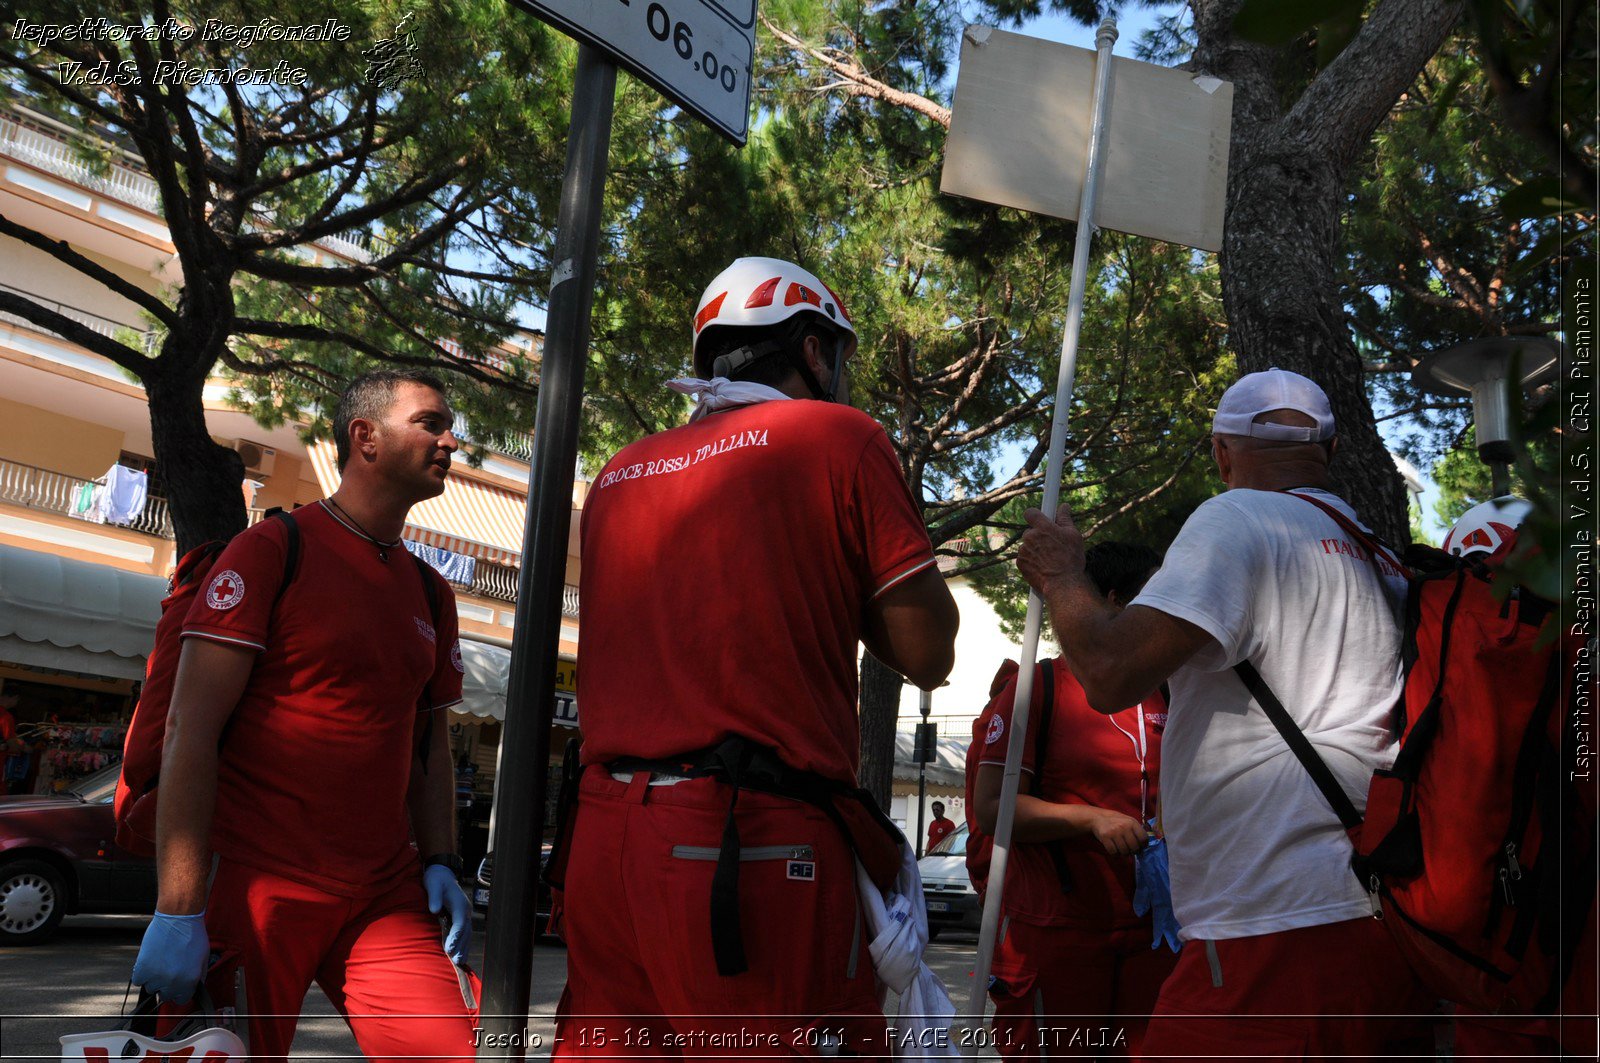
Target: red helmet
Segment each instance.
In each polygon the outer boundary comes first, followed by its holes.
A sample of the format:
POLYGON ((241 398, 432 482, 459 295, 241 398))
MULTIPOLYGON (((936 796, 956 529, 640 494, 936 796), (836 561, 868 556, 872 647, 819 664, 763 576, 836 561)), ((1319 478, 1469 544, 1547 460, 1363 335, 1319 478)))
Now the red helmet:
POLYGON ((853 335, 855 330, 842 301, 825 283, 808 271, 786 260, 747 256, 734 261, 707 286, 696 309, 693 328, 693 358, 696 375, 707 378, 713 376, 713 365, 702 353, 704 336, 722 327, 756 327, 777 325, 805 312, 813 314, 838 329, 853 335))

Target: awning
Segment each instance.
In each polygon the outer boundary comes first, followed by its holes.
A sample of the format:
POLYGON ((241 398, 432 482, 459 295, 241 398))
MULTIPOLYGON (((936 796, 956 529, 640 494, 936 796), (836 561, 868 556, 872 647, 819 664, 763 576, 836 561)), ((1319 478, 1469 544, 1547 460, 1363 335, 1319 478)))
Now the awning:
MULTIPOLYGON (((497 564, 517 566, 522 548, 526 500, 523 495, 452 474, 446 481, 442 495, 414 504, 407 517, 406 537, 460 553, 466 553, 497 564)), ((308 452, 319 484, 325 495, 333 495, 340 483, 334 443, 324 441, 312 444, 308 452)))
POLYGON ((0 544, 0 661, 112 678, 142 679, 167 583, 161 578, 0 544))
MULTIPOLYGON (((937 759, 927 764, 926 779, 930 785, 964 788, 968 740, 941 736, 937 744, 937 759)), ((897 731, 895 738, 895 756, 892 773, 895 780, 915 782, 919 776, 919 766, 914 759, 914 734, 897 731)))
MULTIPOLYGON (((499 646, 463 637, 461 643, 463 667, 463 702, 452 711, 503 721, 505 717, 510 664, 510 651, 499 646)), ((562 726, 577 728, 577 711, 574 693, 570 690, 556 689, 553 723, 562 726)), ((570 674, 570 662, 563 660, 568 669, 558 668, 558 687, 562 675, 570 674)))

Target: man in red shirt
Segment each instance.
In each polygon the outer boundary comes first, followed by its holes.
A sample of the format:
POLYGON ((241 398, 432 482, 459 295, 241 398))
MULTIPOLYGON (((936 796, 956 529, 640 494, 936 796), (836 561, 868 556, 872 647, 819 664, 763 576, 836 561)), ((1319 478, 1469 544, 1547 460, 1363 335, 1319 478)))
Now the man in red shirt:
POLYGON ((927 841, 925 851, 930 850, 956 829, 955 822, 945 817, 945 807, 942 802, 934 801, 931 806, 933 818, 929 825, 927 841))
MULTIPOLYGON (((1137 1054, 1148 1016, 1177 957, 1171 948, 1154 948, 1152 918, 1134 913, 1134 854, 1145 844, 1147 820, 1154 814, 1165 703, 1158 696, 1108 716, 1091 709, 1079 684, 1059 658, 1036 671, 1002 907, 1004 922, 993 959, 996 1048, 1005 1059, 1067 1054, 1116 1057, 1137 1054), (1050 706, 1045 707, 1045 673, 1052 677, 1050 706), (1043 764, 1037 763, 1043 733, 1043 764)), ((967 766, 969 840, 967 859, 977 890, 986 889, 1016 686, 1014 673, 975 722, 967 766)), ((1127 604, 1159 564, 1159 556, 1143 546, 1108 542, 1087 551, 1087 573, 1112 608, 1127 604)))
POLYGON ((900 837, 854 783, 858 758, 857 663, 860 642, 924 689, 938 685, 951 668, 957 613, 934 561, 925 527, 883 429, 848 404, 847 363, 855 348, 855 332, 838 298, 811 273, 781 259, 739 259, 707 288, 695 320, 694 364, 701 378, 672 382, 701 400, 689 424, 642 439, 618 453, 595 479, 583 512, 581 603, 585 661, 578 684, 584 735, 577 815, 564 873, 569 980, 558 1011, 557 1055, 816 1054, 842 1042, 858 1055, 884 1055, 885 1029, 856 901, 856 858, 881 882, 898 870, 900 837))
POLYGON ((444 580, 409 554, 400 538, 411 505, 442 492, 454 450, 453 418, 438 380, 416 372, 379 372, 360 377, 344 391, 333 423, 343 482, 331 497, 294 513, 300 547, 294 571, 287 571, 288 530, 280 520, 266 520, 237 536, 220 555, 188 615, 166 731, 157 822, 160 897, 133 971, 134 981, 178 1004, 189 1000, 213 950, 244 967, 253 1059, 285 1058, 306 991, 315 980, 346 1017, 364 1054, 372 1058, 403 1056, 466 1060, 474 1055, 471 1028, 451 958, 465 962, 472 911, 458 884, 446 708, 460 700, 462 669, 453 596, 444 580), (452 924, 444 952, 436 915, 447 907, 452 924))

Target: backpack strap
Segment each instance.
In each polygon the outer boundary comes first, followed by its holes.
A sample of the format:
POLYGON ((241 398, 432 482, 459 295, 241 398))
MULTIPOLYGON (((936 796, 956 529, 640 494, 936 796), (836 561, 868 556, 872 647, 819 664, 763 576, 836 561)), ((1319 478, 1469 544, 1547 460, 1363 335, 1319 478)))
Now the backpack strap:
POLYGON ((277 519, 284 526, 286 533, 284 574, 274 598, 274 610, 282 599, 286 590, 297 574, 301 550, 301 537, 297 522, 290 513, 279 507, 272 507, 265 512, 266 517, 277 519))
POLYGON ((1380 555, 1403 574, 1407 570, 1393 550, 1380 538, 1362 528, 1335 507, 1311 495, 1300 494, 1292 490, 1285 490, 1283 493, 1315 505, 1332 519, 1367 550, 1369 561, 1380 580, 1384 576, 1379 562, 1380 555))
MULTIPOLYGON (((428 774, 428 762, 430 758, 434 720, 432 706, 431 679, 425 683, 418 700, 418 712, 423 713, 425 718, 418 753, 424 775, 428 774)), ((418 569, 436 636, 440 629, 441 605, 438 588, 434 581, 435 577, 430 565, 419 556, 407 549, 406 553, 411 556, 418 569)))
MULTIPOLYGON (((1049 745, 1049 736, 1054 713, 1055 693, 1055 660, 1047 658, 1039 663, 1041 694, 1038 725, 1036 729, 1034 746, 1035 780, 1042 782, 1049 745)), ((1075 880, 1070 869, 1064 842, 1058 839, 1044 844, 1064 895, 1075 890, 1075 880)))
POLYGON ((1326 763, 1252 664, 1241 660, 1234 669, 1312 779, 1347 831, 1363 824, 1363 818, 1333 775, 1326 763))

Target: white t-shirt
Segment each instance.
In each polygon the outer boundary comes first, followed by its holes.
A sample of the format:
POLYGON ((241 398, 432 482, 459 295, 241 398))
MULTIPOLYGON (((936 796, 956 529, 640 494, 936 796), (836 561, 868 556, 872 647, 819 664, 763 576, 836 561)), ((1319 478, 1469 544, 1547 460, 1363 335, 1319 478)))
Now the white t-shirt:
MULTIPOLYGON (((1399 617, 1406 585, 1398 570, 1387 564, 1383 588, 1364 552, 1333 519, 1312 504, 1280 492, 1236 489, 1202 503, 1185 524, 1158 571, 1132 603, 1190 621, 1213 637, 1173 676, 1160 782, 1174 903, 1184 939, 1211 940, 1251 936, 1371 915, 1370 900, 1348 865, 1353 851, 1338 818, 1232 667, 1248 658, 1321 755, 1359 809, 1373 769, 1391 764, 1397 748, 1389 727, 1402 684, 1399 617)), ((1301 488, 1353 518, 1350 506, 1328 492, 1301 488)))

